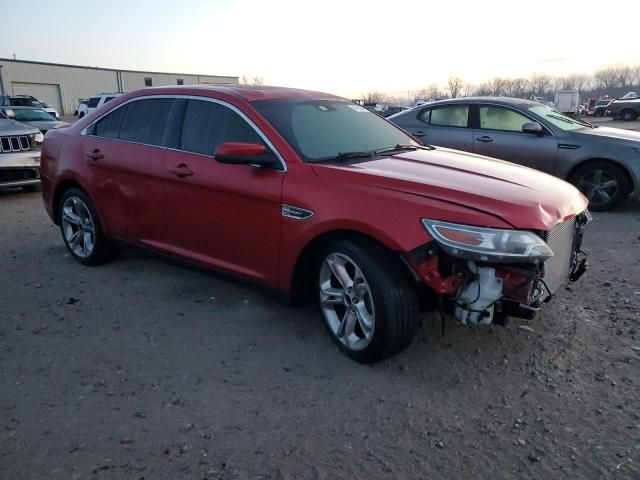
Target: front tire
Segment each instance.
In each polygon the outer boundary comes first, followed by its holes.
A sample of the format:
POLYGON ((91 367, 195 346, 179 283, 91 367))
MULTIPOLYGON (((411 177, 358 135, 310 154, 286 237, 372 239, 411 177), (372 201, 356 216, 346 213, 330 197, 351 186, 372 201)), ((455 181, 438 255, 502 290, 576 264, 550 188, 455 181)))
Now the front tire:
POLYGON ((61 197, 58 210, 59 214, 59 224, 63 239, 68 250, 74 259, 87 266, 97 266, 110 260, 116 256, 118 252, 103 232, 93 205, 87 194, 79 189, 73 188, 66 191, 61 197))
POLYGON ((316 284, 319 309, 331 338, 344 353, 359 363, 373 363, 397 354, 409 346, 420 325, 418 314, 419 308, 416 291, 401 270, 399 263, 388 251, 372 242, 341 240, 330 245, 321 252, 317 269, 316 284))
POLYGON ((571 177, 570 182, 576 186, 589 200, 589 209, 593 211, 605 211, 613 209, 627 198, 630 190, 630 186, 627 178, 624 172, 618 167, 608 162, 602 161, 596 161, 580 166, 571 177))

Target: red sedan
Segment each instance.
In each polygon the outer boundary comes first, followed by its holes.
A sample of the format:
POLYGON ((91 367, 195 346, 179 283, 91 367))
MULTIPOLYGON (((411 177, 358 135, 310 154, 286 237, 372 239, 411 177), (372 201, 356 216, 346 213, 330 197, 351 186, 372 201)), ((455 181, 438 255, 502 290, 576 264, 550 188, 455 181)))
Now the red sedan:
POLYGON ((567 279, 576 280, 587 267, 580 245, 584 226, 588 221, 587 200, 574 187, 556 178, 522 166, 448 149, 425 146, 379 116, 354 103, 328 94, 283 88, 235 87, 164 87, 142 90, 119 97, 71 126, 47 133, 42 152, 42 195, 48 214, 59 227, 72 257, 86 265, 97 265, 113 258, 121 244, 135 244, 261 284, 299 304, 315 299, 330 334, 340 349, 359 362, 373 362, 405 350, 420 325, 420 311, 436 309, 470 326, 504 321, 506 314, 529 318, 567 279))

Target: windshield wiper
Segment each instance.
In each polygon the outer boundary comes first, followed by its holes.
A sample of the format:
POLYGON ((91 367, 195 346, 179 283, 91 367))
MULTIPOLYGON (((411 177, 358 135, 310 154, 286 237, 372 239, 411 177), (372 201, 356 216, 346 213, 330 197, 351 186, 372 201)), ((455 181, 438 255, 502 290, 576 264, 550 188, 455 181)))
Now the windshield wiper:
POLYGON ((433 150, 435 147, 428 145, 426 146, 410 144, 399 144, 390 147, 386 147, 378 149, 373 152, 376 155, 401 151, 405 151, 410 150, 410 151, 419 150, 433 150))
POLYGON ((339 152, 334 156, 330 156, 317 159, 313 160, 313 163, 319 162, 334 161, 343 161, 351 159, 364 158, 369 158, 374 155, 374 151, 351 151, 349 152, 339 152))

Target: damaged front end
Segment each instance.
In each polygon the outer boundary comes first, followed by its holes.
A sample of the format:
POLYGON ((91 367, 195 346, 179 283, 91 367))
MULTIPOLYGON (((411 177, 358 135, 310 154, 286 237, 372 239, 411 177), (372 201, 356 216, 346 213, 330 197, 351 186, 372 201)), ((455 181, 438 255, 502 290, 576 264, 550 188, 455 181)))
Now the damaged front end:
POLYGON ((585 253, 581 249, 584 226, 591 220, 590 213, 586 210, 578 215, 560 224, 550 232, 485 228, 425 219, 421 221, 434 241, 408 253, 406 259, 422 283, 428 286, 438 297, 438 307, 442 314, 450 314, 465 325, 475 326, 480 324, 503 323, 507 315, 530 319, 534 317, 542 304, 549 301, 554 293, 568 280, 574 282, 588 269, 585 253))

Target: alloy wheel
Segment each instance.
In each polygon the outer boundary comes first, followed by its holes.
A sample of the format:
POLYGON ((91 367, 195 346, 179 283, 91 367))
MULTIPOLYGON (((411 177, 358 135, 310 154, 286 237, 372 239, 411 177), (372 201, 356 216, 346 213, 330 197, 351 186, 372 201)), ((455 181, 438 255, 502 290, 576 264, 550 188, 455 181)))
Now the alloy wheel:
POLYGON ((78 197, 74 196, 70 196, 64 201, 62 209, 62 227, 65 240, 71 251, 78 257, 83 258, 87 258, 93 253, 95 246, 95 225, 90 211, 87 205, 78 197))
POLYGON ((356 351, 365 349, 370 343, 373 337, 375 325, 375 315, 373 299, 370 287, 363 273, 354 260, 341 253, 331 253, 325 257, 321 266, 319 276, 319 296, 321 310, 328 327, 335 337, 349 350, 356 351))
POLYGON ((578 187, 588 199, 592 205, 603 205, 608 203, 617 195, 619 188, 618 180, 615 177, 605 170, 598 169, 586 172, 578 182, 578 187))

